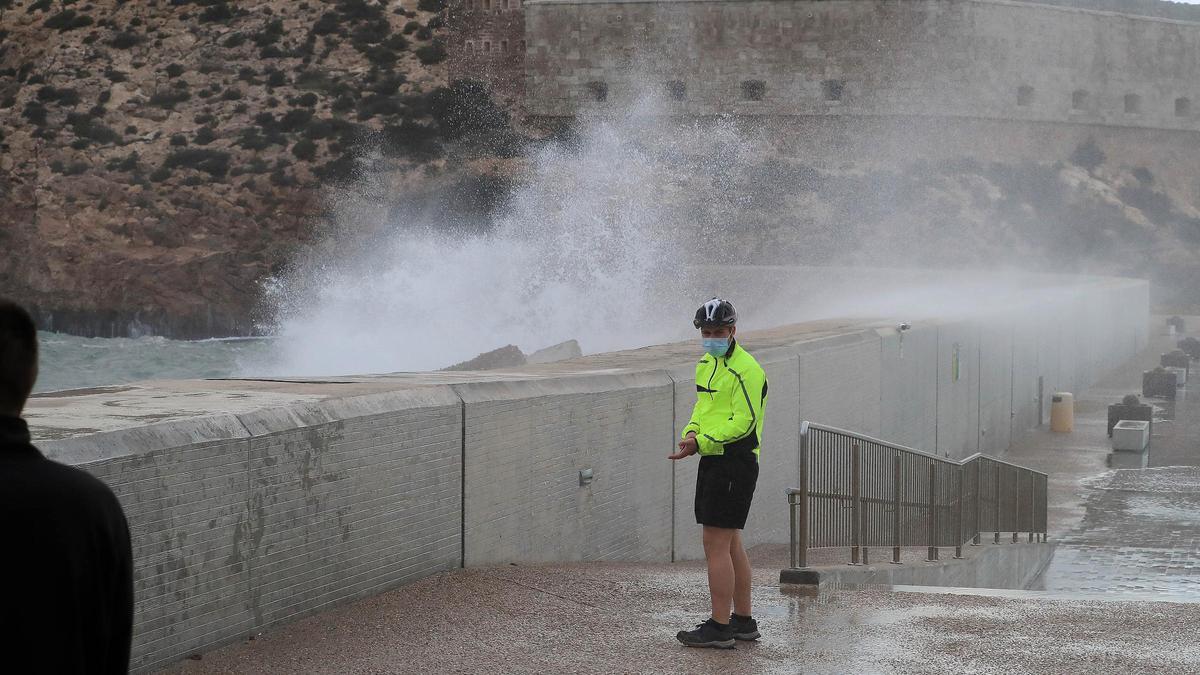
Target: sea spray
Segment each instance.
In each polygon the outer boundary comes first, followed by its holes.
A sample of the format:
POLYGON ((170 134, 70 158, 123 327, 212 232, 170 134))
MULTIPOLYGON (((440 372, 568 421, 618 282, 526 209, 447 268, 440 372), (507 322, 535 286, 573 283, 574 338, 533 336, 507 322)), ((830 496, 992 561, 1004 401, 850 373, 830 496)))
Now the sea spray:
MULTIPOLYGON (((720 125, 682 125, 654 119, 638 107, 625 115, 584 120, 575 145, 548 145, 531 156, 528 173, 502 209, 479 227, 447 227, 445 223, 393 220, 369 248, 274 282, 271 291, 278 307, 273 331, 279 338, 271 358, 245 364, 245 374, 324 375, 437 369, 509 343, 528 351, 576 338, 586 352, 604 351, 684 338, 690 325, 681 318, 699 298, 684 293, 689 264, 706 255, 719 260, 722 254, 698 251, 720 242, 696 240, 697 230, 682 228, 680 214, 672 204, 679 177, 714 172, 708 155, 696 149, 740 142, 734 130, 720 125)), ((381 215, 389 210, 368 206, 368 211, 381 215)))

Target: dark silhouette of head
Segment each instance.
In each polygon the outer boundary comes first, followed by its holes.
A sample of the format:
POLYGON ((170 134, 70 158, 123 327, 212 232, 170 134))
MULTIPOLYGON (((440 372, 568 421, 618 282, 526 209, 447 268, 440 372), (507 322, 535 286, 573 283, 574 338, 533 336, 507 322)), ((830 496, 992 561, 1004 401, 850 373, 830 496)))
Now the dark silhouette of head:
POLYGON ((19 416, 32 389, 37 377, 38 346, 35 324, 27 311, 12 301, 0 298, 0 415, 19 416))

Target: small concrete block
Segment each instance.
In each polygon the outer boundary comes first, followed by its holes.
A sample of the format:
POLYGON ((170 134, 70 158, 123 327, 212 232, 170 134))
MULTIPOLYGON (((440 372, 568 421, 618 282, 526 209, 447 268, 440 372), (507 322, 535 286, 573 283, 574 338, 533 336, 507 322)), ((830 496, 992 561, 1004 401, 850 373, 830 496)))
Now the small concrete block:
POLYGON ((787 568, 780 571, 780 584, 788 584, 818 586, 820 585, 820 572, 814 569, 804 568, 787 568))
POLYGON ((1121 420, 1114 426, 1112 440, 1113 449, 1119 451, 1144 452, 1149 444, 1149 422, 1138 420, 1121 420))

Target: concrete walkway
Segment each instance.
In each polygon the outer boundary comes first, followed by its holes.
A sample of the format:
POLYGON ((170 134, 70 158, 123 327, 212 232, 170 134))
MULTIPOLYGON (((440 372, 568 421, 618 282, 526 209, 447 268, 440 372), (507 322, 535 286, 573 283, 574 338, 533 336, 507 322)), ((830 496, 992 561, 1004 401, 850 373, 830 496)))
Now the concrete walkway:
POLYGON ((1129 393, 1141 393, 1141 371, 1158 366, 1160 353, 1173 349, 1178 338, 1159 336, 1161 323, 1156 321, 1149 348, 1138 358, 1077 397, 1075 433, 1059 435, 1040 430, 1014 446, 1005 458, 1048 472, 1050 476, 1051 539, 1058 544, 1055 555, 1042 580, 1043 589, 1084 596, 1169 599, 1200 602, 1200 391, 1195 383, 1174 402, 1152 399, 1148 401, 1158 407, 1151 446, 1147 454, 1113 453, 1106 431, 1107 407, 1129 393))
POLYGON ((1169 342, 1157 337, 1141 358, 1078 397, 1077 431, 1068 435, 1034 432, 1012 449, 1007 458, 1051 473, 1051 540, 1059 542, 1058 554, 1044 577, 1045 593, 950 589, 850 589, 814 596, 779 590, 778 571, 787 564, 785 547, 757 547, 750 553, 756 566, 753 602, 765 637, 730 652, 683 649, 673 634, 700 621, 708 610, 702 564, 608 564, 470 569, 437 575, 379 596, 327 611, 177 665, 171 673, 466 673, 513 672, 950 673, 1200 672, 1200 571, 1195 562, 1200 542, 1196 439, 1200 428, 1200 395, 1165 410, 1175 421, 1157 425, 1147 469, 1110 471, 1104 406, 1140 389, 1140 370, 1154 364, 1169 342))
POLYGON ((675 642, 673 633, 702 619, 707 603, 703 567, 693 563, 666 565, 595 565, 474 569, 438 575, 395 591, 300 621, 169 670, 178 673, 543 673, 684 672, 769 673, 996 673, 1195 672, 1200 670, 1200 645, 1184 635, 1200 622, 1200 604, 1053 600, 862 590, 812 597, 781 592, 776 582, 782 551, 759 548, 751 553, 758 564, 753 598, 765 637, 731 652, 687 649, 675 642))

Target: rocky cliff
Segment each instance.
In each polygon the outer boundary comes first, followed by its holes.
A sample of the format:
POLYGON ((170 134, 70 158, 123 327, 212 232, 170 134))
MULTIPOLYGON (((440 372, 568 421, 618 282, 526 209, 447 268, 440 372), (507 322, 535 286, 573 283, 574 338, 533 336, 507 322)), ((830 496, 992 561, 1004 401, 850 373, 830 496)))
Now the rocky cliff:
POLYGON ((46 327, 91 335, 120 335, 150 330, 175 337, 244 334, 252 330, 262 281, 315 237, 328 201, 321 186, 351 180, 367 157, 399 183, 417 181, 422 187, 446 165, 442 146, 457 129, 448 108, 457 94, 445 83, 442 0, 379 2, 361 0, 225 2, 218 0, 140 1, 0 0, 0 292, 35 307, 46 327))

